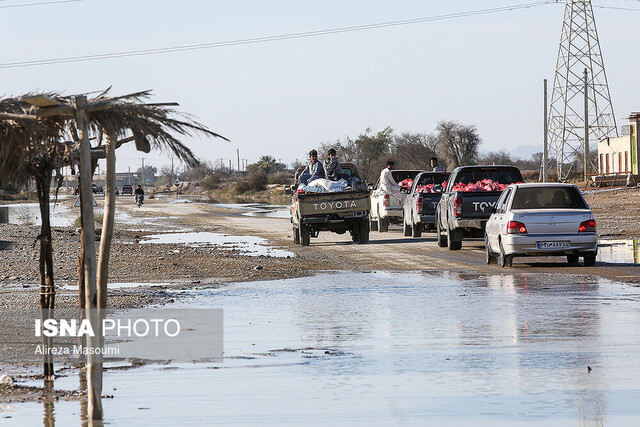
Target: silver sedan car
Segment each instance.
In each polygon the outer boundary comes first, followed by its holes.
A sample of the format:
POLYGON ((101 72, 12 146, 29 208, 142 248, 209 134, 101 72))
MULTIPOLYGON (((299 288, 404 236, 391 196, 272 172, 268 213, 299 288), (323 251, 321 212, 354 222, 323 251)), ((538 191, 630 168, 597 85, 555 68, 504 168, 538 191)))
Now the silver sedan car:
POLYGON ((566 256, 569 264, 578 264, 579 257, 583 257, 585 266, 595 266, 598 240, 594 216, 577 187, 573 184, 553 183, 531 183, 527 184, 512 184, 502 193, 486 226, 485 236, 486 260, 488 264, 499 264, 503 267, 510 267, 515 256, 566 256))

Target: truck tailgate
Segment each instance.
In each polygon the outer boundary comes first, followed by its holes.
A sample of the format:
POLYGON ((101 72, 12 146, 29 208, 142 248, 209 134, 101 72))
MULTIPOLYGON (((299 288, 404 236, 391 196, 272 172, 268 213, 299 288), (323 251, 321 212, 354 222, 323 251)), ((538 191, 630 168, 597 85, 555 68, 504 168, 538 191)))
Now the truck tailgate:
POLYGON ((487 219, 491 216, 492 210, 495 206, 501 194, 500 190, 493 192, 460 192, 456 193, 456 197, 461 197, 462 201, 462 218, 470 218, 487 219))
POLYGON ((343 213, 359 211, 368 211, 370 207, 369 193, 355 192, 338 192, 336 193, 330 193, 308 194, 298 196, 299 204, 300 214, 304 216, 311 215, 318 215, 331 213, 335 213, 339 214, 343 213))
POLYGON ((421 195, 423 203, 422 212, 423 215, 435 215, 437 205, 441 198, 442 194, 440 193, 422 193, 421 195))

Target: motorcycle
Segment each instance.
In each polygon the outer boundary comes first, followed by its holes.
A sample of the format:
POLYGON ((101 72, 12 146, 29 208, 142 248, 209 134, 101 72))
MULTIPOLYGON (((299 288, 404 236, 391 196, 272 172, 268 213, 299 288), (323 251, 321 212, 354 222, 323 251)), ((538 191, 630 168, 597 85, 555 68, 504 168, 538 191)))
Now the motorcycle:
POLYGON ((139 208, 142 206, 144 198, 144 195, 138 194, 135 197, 136 203, 139 208))

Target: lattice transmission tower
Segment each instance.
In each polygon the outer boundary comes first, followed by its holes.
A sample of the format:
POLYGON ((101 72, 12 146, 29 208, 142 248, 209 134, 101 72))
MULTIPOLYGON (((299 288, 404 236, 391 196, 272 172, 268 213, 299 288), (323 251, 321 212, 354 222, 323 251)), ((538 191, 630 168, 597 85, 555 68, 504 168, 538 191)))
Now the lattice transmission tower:
POLYGON ((582 175, 583 171, 595 173, 594 156, 590 154, 586 169, 583 162, 585 151, 585 139, 587 142, 587 153, 593 153, 598 141, 610 137, 619 136, 614 114, 591 1, 587 0, 566 0, 566 4, 548 119, 549 162, 546 167, 555 166, 559 180, 565 180, 576 172, 582 175), (588 126, 585 128, 585 116, 588 126))

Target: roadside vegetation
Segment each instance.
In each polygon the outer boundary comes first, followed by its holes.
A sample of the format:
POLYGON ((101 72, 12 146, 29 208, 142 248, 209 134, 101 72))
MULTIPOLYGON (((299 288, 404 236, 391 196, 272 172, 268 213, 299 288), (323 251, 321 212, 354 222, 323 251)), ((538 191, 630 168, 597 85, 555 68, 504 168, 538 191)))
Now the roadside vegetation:
MULTIPOLYGON (((354 162, 363 177, 370 183, 375 183, 387 160, 394 159, 397 169, 421 169, 428 168, 430 157, 437 157, 443 167, 450 171, 456 167, 473 164, 513 165, 519 168, 527 181, 539 181, 542 153, 536 153, 528 159, 516 157, 506 150, 492 151, 481 150, 483 141, 475 125, 464 124, 456 121, 444 120, 439 122, 433 132, 397 132, 389 126, 377 131, 368 128, 354 138, 349 136, 333 141, 325 141, 309 147, 318 149, 320 160, 324 160, 329 148, 335 148, 340 162, 354 162)), ((276 158, 266 153, 254 163, 247 165, 244 171, 232 170, 226 166, 202 160, 198 165, 180 167, 147 165, 134 173, 143 183, 146 177, 155 177, 155 186, 149 193, 197 194, 212 202, 229 203, 250 203, 261 202, 273 204, 288 204, 291 198, 284 194, 283 187, 292 184, 296 169, 306 164, 308 154, 306 150, 298 154, 298 160, 289 165, 278 162, 276 158)), ((18 196, 20 190, 12 184, 4 185, 0 181, 0 200, 27 200, 29 196, 18 196)), ((576 159, 569 169, 575 172, 573 181, 581 179, 582 159, 576 159)), ((550 179, 555 180, 555 167, 551 164, 550 179)))

